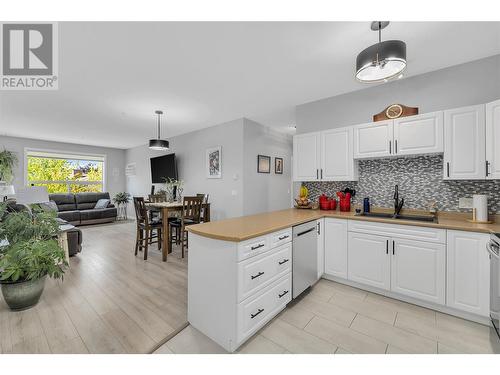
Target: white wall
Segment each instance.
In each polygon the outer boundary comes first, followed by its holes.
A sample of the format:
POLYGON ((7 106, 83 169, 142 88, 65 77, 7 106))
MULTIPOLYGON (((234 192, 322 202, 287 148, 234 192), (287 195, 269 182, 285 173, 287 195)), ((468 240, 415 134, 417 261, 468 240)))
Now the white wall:
POLYGON ((24 152, 25 148, 41 149, 68 152, 106 155, 105 175, 106 191, 110 192, 111 198, 118 192, 125 191, 126 186, 124 169, 125 163, 125 150, 110 148, 80 145, 74 144, 13 137, 0 136, 0 148, 15 152, 18 158, 18 163, 14 170, 14 179, 13 183, 16 188, 24 186, 24 174, 25 170, 24 159, 24 152))
MULTIPOLYGON (((127 177, 127 191, 135 196, 147 196, 151 189, 151 181, 150 158, 170 153, 176 153, 179 180, 184 180, 185 184, 183 195, 189 195, 199 193, 209 194, 209 199, 211 203, 211 220, 218 220, 231 217, 241 216, 243 212, 242 188, 243 150, 243 118, 175 137, 169 139, 171 149, 167 152, 152 151, 145 145, 126 150, 126 163, 136 163, 136 176, 127 177), (206 148, 222 146, 222 179, 207 179, 205 166, 206 148)), ((130 215, 133 210, 128 210, 130 215)))
MULTIPOLYGON (((151 181, 150 158, 170 153, 176 153, 179 180, 184 180, 185 186, 183 195, 202 193, 209 194, 212 220, 218 220, 291 207, 290 206, 291 167, 292 142, 290 136, 279 134, 267 127, 244 118, 174 137, 169 139, 171 149, 167 152, 152 151, 145 145, 126 150, 126 163, 136 163, 136 175, 127 177, 127 191, 135 196, 147 196, 151 189, 151 181), (206 179, 206 148, 222 145, 222 179, 206 179), (284 175, 274 175, 274 163, 270 174, 257 174, 257 157, 258 153, 271 156, 273 164, 275 156, 284 158, 284 175)), ((130 208, 129 215, 134 211, 130 208)), ((161 184, 154 184, 159 188, 161 184)))
POLYGON ((500 98, 500 55, 491 57, 400 80, 375 86, 366 85, 365 89, 296 106, 296 118, 297 134, 369 122, 372 121, 372 116, 393 103, 398 103, 418 107, 421 113, 489 102, 500 98))
POLYGON ((243 215, 248 215, 288 208, 291 206, 291 170, 292 140, 291 136, 274 131, 270 128, 253 121, 245 119, 244 126, 244 146, 243 199, 243 215), (257 173, 257 154, 271 156, 271 173, 267 174, 257 173), (274 174, 274 161, 275 157, 283 158, 284 166, 283 174, 274 174))

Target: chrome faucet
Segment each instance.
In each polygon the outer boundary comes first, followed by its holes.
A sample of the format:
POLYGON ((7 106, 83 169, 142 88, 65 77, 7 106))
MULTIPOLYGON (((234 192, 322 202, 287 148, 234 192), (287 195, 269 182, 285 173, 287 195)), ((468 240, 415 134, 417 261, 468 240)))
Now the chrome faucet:
POLYGON ((394 215, 395 217, 399 215, 402 208, 404 204, 404 199, 403 197, 400 201, 399 198, 399 189, 398 185, 395 185, 394 200, 394 215))

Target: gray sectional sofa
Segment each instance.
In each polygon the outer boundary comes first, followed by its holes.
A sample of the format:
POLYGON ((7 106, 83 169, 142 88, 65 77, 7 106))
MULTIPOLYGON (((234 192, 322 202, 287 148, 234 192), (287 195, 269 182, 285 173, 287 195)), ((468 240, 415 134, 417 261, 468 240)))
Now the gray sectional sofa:
POLYGON ((54 201, 57 206, 58 217, 73 225, 81 225, 114 222, 117 216, 117 208, 112 204, 110 202, 106 208, 95 208, 96 204, 99 199, 110 199, 110 195, 107 193, 87 193, 65 194, 49 194, 49 200, 54 201))

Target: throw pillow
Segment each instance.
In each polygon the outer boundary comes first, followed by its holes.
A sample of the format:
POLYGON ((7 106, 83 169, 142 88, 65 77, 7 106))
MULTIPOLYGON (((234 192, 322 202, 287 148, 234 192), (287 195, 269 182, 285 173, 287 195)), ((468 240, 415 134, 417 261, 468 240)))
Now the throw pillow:
POLYGON ((107 208, 110 202, 110 200, 108 199, 99 199, 96 204, 94 208, 97 209, 103 209, 107 208))
POLYGON ((49 211, 53 211, 57 212, 58 210, 57 204, 53 201, 52 200, 48 202, 44 202, 39 204, 42 209, 47 212, 49 211))

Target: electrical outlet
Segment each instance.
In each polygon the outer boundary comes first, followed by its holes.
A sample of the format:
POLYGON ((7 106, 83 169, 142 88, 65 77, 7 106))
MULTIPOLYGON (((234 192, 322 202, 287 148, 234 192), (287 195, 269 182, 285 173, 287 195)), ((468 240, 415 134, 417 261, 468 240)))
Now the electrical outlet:
POLYGON ((459 208, 464 209, 469 209, 473 208, 473 199, 471 198, 459 198, 459 208))

